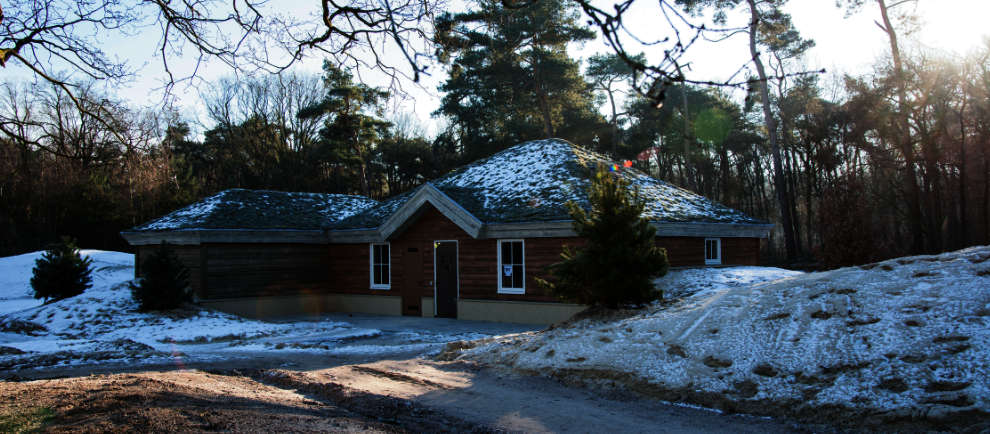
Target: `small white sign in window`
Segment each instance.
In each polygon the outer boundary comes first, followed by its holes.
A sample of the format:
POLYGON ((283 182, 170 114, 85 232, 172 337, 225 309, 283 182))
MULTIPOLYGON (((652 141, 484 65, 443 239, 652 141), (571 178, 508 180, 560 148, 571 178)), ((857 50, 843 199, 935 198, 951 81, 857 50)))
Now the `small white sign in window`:
POLYGON ((503 265, 503 272, 506 277, 512 276, 512 270, 513 266, 511 265, 503 265))

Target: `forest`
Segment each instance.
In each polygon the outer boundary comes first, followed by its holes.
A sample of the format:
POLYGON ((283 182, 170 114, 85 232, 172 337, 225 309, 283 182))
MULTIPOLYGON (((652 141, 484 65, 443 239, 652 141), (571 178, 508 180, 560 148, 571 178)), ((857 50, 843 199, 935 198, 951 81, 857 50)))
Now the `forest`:
MULTIPOLYGON (((361 194, 380 199, 407 191, 456 167, 528 140, 558 137, 626 161, 656 177, 777 224, 763 252, 763 263, 808 268, 827 268, 990 243, 990 39, 965 56, 919 48, 906 41, 907 12, 896 11, 904 2, 842 1, 849 13, 874 14, 890 51, 866 74, 844 75, 807 71, 801 57, 815 42, 800 35, 778 1, 679 0, 661 3, 698 19, 718 8, 740 10, 753 17, 744 28, 752 55, 746 77, 736 83, 698 81, 652 64, 644 54, 617 44, 615 50, 577 59, 569 46, 618 34, 607 14, 587 1, 541 0, 525 2, 477 0, 462 12, 435 12, 428 23, 404 25, 431 27, 420 50, 444 68, 440 106, 432 115, 442 127, 433 133, 413 115, 388 110, 396 89, 362 84, 352 62, 340 61, 344 48, 328 50, 321 74, 303 73, 286 68, 275 74, 233 75, 203 84, 198 104, 206 119, 187 119, 176 110, 139 107, 92 83, 111 76, 89 73, 90 80, 70 83, 37 64, 46 45, 19 44, 37 10, 5 7, 2 61, 34 65, 44 79, 27 82, 5 77, 0 98, 0 257, 40 249, 63 236, 74 236, 82 247, 127 251, 118 232, 228 188, 361 194)), ((70 65, 102 71, 98 53, 77 53, 70 65)), ((417 53, 406 56, 419 74, 417 53)), ((219 57, 234 53, 209 46, 219 57)), ((393 27, 384 36, 405 36, 393 27)), ((337 37, 328 25, 325 37, 337 37)))

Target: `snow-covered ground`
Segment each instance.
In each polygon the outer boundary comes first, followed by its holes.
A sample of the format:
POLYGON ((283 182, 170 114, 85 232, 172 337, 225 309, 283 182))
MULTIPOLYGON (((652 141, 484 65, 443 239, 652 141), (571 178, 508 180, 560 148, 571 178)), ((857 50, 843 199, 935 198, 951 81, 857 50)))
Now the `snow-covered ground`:
POLYGON ((974 411, 986 418, 990 408, 990 245, 932 256, 909 257, 813 274, 758 267, 709 268, 674 271, 657 282, 674 301, 646 308, 634 316, 619 320, 585 319, 539 332, 503 337, 465 351, 461 357, 512 369, 592 382, 596 380, 618 383, 655 396, 747 411, 770 407, 766 414, 808 414, 823 409, 844 409, 861 414, 881 414, 885 417, 943 419, 974 411))
POLYGON ((384 353, 438 352, 445 343, 454 340, 483 338, 484 334, 468 333, 391 332, 385 337, 380 329, 355 326, 346 322, 327 320, 284 322, 268 322, 247 319, 211 310, 192 308, 163 313, 139 313, 128 286, 133 276, 133 255, 117 252, 82 250, 82 254, 93 260, 93 286, 78 296, 47 304, 35 299, 29 282, 34 264, 41 252, 0 258, 0 371, 16 371, 23 368, 52 367, 111 362, 142 363, 160 363, 174 361, 209 361, 236 357, 305 352, 333 356, 373 355, 384 353))

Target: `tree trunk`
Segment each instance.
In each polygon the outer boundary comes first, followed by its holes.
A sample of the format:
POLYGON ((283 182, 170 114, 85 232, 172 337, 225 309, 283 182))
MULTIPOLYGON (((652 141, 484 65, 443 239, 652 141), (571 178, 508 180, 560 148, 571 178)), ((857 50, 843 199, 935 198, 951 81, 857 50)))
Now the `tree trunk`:
MULTIPOLYGON (((681 88, 682 102, 683 134, 683 149, 684 163, 685 179, 691 180, 693 176, 691 153, 691 142, 690 138, 691 134, 690 127, 690 121, 688 109, 687 88, 687 84, 682 84, 681 88)), ((695 187, 697 187, 699 183, 695 183, 695 187)), ((689 188, 691 187, 687 184, 685 184, 689 188)))
POLYGON ((959 119, 960 137, 959 144, 960 154, 959 159, 960 163, 959 168, 959 211, 960 215, 959 220, 959 227, 960 247, 964 247, 970 245, 968 238, 968 225, 966 191, 967 180, 966 179, 966 148, 965 150, 966 136, 965 121, 967 101, 965 92, 964 91, 961 106, 959 112, 959 119))
POLYGON ((776 124, 771 111, 766 72, 757 49, 757 29, 760 19, 755 0, 747 0, 751 14, 751 18, 749 30, 749 37, 750 53, 759 77, 759 91, 762 103, 764 119, 767 127, 771 150, 773 165, 774 181, 785 242, 785 248, 787 260, 792 262, 796 257, 796 248, 792 224, 789 211, 790 207, 788 194, 782 168, 781 154, 777 135, 776 124))
POLYGON ((920 189, 917 182, 915 171, 915 159, 908 117, 906 92, 904 82, 905 78, 896 34, 889 19, 888 10, 885 0, 877 0, 883 21, 884 29, 888 36, 894 68, 898 102, 898 111, 897 118, 899 133, 897 139, 897 144, 905 159, 905 169, 902 180, 908 200, 908 223, 912 240, 909 253, 916 254, 921 253, 924 247, 924 231, 920 203, 920 189))
POLYGON ((621 143, 621 137, 619 133, 619 129, 617 123, 617 109, 613 91, 611 88, 611 82, 608 86, 604 86, 608 95, 611 111, 611 121, 610 121, 612 132, 612 158, 617 158, 617 149, 621 143))
POLYGON ((538 59, 533 58, 534 72, 533 76, 535 81, 535 88, 541 114, 543 118, 545 138, 553 138, 554 134, 548 96, 542 78, 538 59))

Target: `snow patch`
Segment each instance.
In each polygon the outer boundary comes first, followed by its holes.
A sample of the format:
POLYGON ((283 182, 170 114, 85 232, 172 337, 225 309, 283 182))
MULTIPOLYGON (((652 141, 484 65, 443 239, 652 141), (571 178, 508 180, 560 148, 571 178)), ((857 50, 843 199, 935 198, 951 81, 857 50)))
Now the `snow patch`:
POLYGON ((502 338, 466 351, 462 357, 530 372, 556 373, 605 371, 628 376, 661 389, 720 394, 738 402, 766 400, 806 408, 834 406, 900 414, 931 414, 973 409, 990 411, 990 285, 990 245, 932 256, 918 256, 817 273, 801 273, 761 267, 738 267, 674 270, 657 284, 680 299, 670 304, 650 306, 634 317, 612 322, 587 319, 538 333, 502 338))

